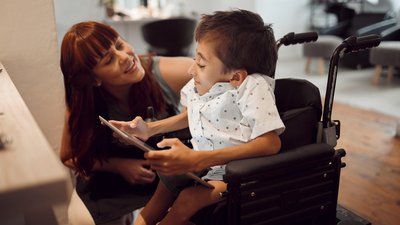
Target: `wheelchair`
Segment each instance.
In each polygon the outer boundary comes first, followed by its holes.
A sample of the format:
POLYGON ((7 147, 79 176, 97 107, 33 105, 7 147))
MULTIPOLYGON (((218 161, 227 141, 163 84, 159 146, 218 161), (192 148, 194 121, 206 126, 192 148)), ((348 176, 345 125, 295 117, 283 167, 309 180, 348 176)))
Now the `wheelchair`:
MULTIPOLYGON (((228 185, 227 191, 221 194, 226 200, 203 209, 193 216, 191 221, 198 225, 299 225, 370 224, 369 222, 361 218, 353 223, 352 220, 356 215, 351 218, 346 218, 343 214, 348 215, 352 213, 338 206, 338 197, 340 173, 345 164, 342 159, 346 154, 345 149, 335 149, 336 141, 340 136, 340 122, 331 118, 339 58, 344 54, 378 46, 381 38, 376 34, 362 37, 350 37, 344 40, 334 51, 330 61, 326 93, 323 108, 321 101, 321 96, 318 88, 308 81, 301 79, 276 79, 275 94, 277 108, 286 127, 285 132, 280 136, 282 144, 280 153, 270 156, 232 161, 227 164, 224 180, 228 185)), ((315 34, 309 33, 298 34, 290 33, 276 42, 278 47, 282 44, 288 45, 312 41, 316 41, 315 34)))

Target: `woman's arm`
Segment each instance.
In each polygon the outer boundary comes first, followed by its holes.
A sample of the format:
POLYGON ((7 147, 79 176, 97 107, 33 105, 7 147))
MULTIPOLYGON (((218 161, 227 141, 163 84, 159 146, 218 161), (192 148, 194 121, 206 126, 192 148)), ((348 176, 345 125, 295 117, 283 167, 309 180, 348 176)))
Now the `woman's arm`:
POLYGON ((175 93, 179 96, 180 95, 180 91, 185 84, 192 78, 188 72, 188 71, 190 67, 193 63, 193 59, 186 57, 160 57, 159 66, 160 71, 162 76, 164 79, 175 93))
POLYGON ((197 171, 217 165, 222 165, 234 160, 270 155, 275 154, 279 151, 281 144, 279 137, 275 131, 271 131, 260 136, 247 143, 235 146, 209 151, 194 151, 188 148, 177 139, 165 139, 157 145, 162 148, 170 146, 172 149, 161 151, 152 151, 144 154, 150 162, 152 168, 165 175, 174 175, 197 171))
POLYGON ((63 164, 69 168, 75 170, 75 167, 72 161, 72 155, 70 141, 70 135, 68 122, 70 114, 68 110, 66 110, 64 114, 64 125, 62 135, 60 153, 60 158, 63 164))

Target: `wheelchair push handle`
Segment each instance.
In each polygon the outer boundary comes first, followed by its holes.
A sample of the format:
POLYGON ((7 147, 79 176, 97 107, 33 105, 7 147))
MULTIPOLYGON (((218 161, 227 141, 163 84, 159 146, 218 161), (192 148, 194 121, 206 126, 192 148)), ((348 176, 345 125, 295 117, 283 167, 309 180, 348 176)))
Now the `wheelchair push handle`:
POLYGON ((371 48, 376 47, 380 44, 381 40, 381 36, 375 34, 369 35, 359 37, 351 36, 347 38, 342 42, 347 45, 345 48, 345 53, 362 51, 363 50, 371 48))
POLYGON ((318 38, 318 33, 316 32, 310 32, 298 33, 290 32, 280 39, 278 41, 278 49, 282 44, 286 46, 291 45, 299 44, 309 42, 313 42, 317 40, 318 38))
POLYGON ((334 124, 331 120, 331 116, 335 90, 339 59, 344 54, 352 52, 355 52, 371 48, 376 47, 380 44, 382 38, 378 35, 374 34, 372 35, 368 35, 359 37, 351 36, 347 38, 338 46, 337 46, 332 55, 330 61, 328 77, 327 86, 325 97, 325 101, 323 109, 323 127, 326 128, 334 126, 334 124))

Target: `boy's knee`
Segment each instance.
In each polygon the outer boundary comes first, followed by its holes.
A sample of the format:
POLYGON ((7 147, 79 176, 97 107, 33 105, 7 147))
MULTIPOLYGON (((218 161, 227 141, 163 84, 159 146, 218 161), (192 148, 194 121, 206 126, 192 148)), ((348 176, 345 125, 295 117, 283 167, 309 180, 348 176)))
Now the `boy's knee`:
POLYGON ((197 205, 195 200, 193 198, 193 194, 185 189, 181 191, 174 203, 171 209, 172 210, 173 210, 175 214, 180 216, 182 218, 186 218, 184 219, 190 218, 193 214, 199 210, 199 206, 197 205))

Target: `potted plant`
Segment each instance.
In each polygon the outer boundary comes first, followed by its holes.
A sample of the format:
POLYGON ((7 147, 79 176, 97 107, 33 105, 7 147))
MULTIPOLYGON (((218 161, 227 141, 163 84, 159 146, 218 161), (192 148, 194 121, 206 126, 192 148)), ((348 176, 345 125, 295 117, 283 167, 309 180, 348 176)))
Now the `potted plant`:
POLYGON ((99 4, 100 6, 104 6, 106 10, 106 13, 108 17, 112 17, 115 13, 115 6, 116 0, 99 0, 99 4))

